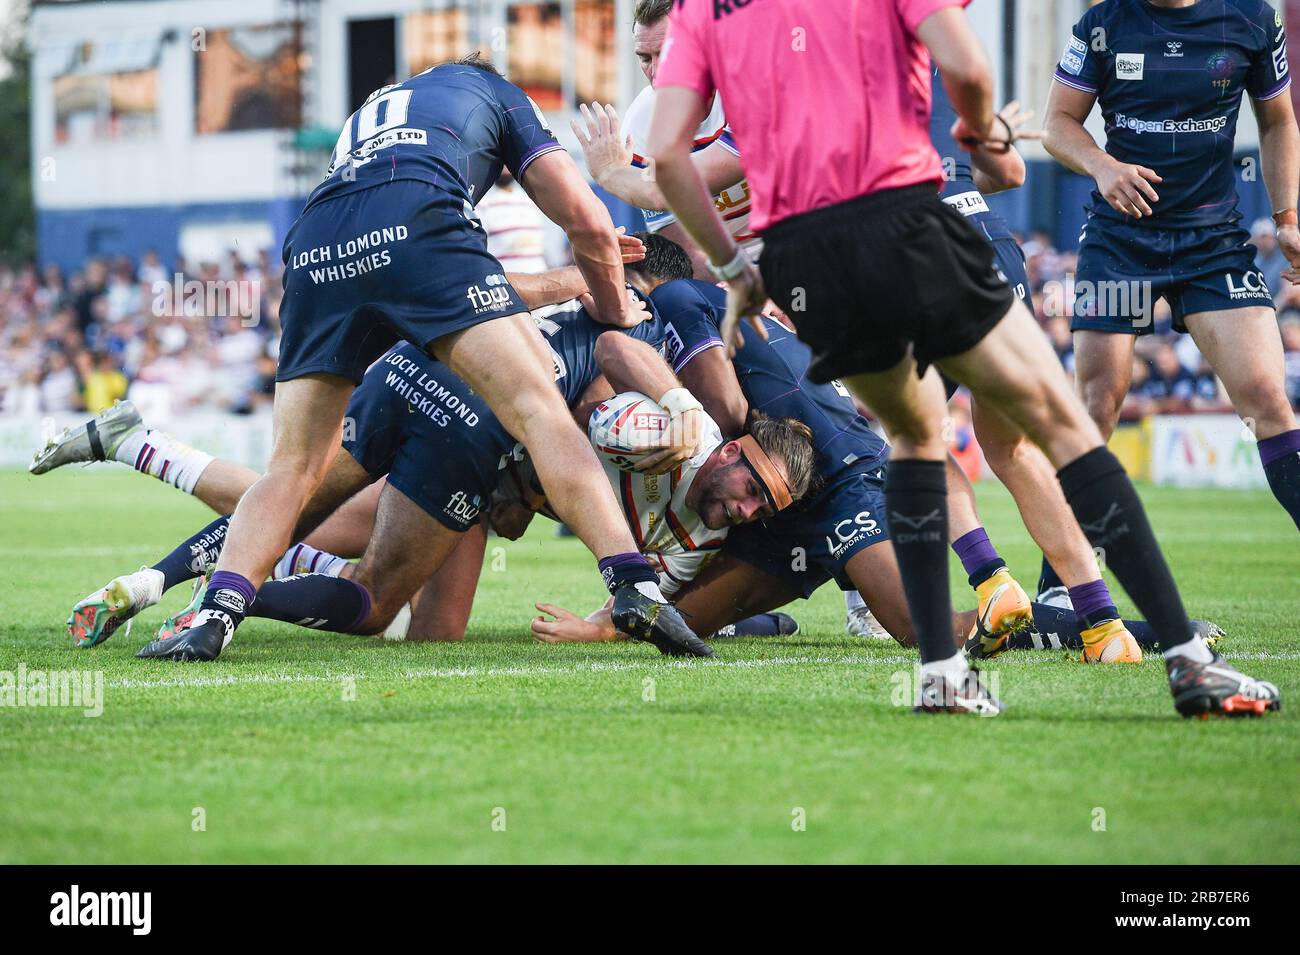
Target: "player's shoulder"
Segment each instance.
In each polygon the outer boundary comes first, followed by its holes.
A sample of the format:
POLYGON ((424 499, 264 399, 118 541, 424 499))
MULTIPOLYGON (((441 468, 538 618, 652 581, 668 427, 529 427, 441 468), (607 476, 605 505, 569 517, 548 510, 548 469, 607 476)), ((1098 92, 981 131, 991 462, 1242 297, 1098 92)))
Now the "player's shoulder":
POLYGON ((661 285, 652 292, 650 298, 656 308, 668 322, 676 318, 680 319, 684 313, 710 314, 713 308, 725 307, 726 292, 714 284, 694 279, 686 278, 671 281, 661 285))
POLYGON ((1223 0, 1225 12, 1234 13, 1252 26, 1266 33, 1284 28, 1283 15, 1265 0, 1223 0))

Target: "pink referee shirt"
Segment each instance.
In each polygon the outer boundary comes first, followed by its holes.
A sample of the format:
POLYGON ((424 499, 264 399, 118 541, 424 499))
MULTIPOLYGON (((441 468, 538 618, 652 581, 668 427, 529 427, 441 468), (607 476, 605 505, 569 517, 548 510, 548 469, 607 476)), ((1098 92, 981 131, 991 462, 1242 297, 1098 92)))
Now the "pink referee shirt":
POLYGON ((715 90, 721 93, 753 193, 752 226, 758 233, 784 218, 886 189, 942 180, 942 165, 929 137, 930 57, 916 36, 918 24, 941 8, 966 6, 969 0, 677 0, 655 81, 656 88, 678 86, 692 89, 707 101, 715 90))

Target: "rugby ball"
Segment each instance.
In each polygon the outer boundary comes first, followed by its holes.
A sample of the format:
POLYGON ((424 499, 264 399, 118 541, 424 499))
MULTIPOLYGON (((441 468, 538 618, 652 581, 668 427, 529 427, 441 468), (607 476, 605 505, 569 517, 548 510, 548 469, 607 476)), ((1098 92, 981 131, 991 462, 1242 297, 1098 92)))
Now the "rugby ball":
POLYGON ((591 414, 588 427, 589 438, 599 457, 623 471, 632 471, 641 459, 662 446, 671 422, 671 414, 647 395, 637 392, 624 392, 600 403, 591 414))

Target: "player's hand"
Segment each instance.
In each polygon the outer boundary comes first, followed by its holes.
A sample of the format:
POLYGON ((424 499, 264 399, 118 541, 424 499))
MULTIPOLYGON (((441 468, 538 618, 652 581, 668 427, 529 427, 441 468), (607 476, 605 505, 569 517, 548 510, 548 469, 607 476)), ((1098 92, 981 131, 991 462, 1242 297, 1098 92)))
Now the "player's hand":
POLYGON ((1114 209, 1137 219, 1153 215, 1151 204, 1157 202, 1159 197, 1152 184, 1163 182, 1162 178, 1154 171, 1144 166, 1111 161, 1095 178, 1098 191, 1114 209))
POLYGON ((1300 285, 1300 227, 1288 224, 1279 227, 1276 234, 1279 247, 1292 267, 1282 273, 1282 277, 1292 285, 1300 285))
POLYGON ((1028 139, 1039 140, 1043 135, 1041 130, 1030 130, 1022 128, 1034 115, 1034 111, 1022 111, 1019 100, 1013 100, 995 114, 987 130, 976 130, 959 116, 950 129, 950 134, 964 151, 972 153, 980 149, 995 153, 1004 154, 1011 150, 1015 142, 1028 139))
POLYGON ((594 102, 589 107, 585 104, 580 105, 581 121, 575 117, 571 122, 571 127, 583 151, 590 174, 598 183, 611 172, 628 168, 633 162, 632 140, 630 135, 624 137, 621 132, 619 117, 614 107, 594 102))
MULTIPOLYGON (((646 301, 630 289, 626 289, 622 313, 612 317, 605 323, 612 326, 622 328, 632 328, 651 317, 646 301)), ((592 316, 596 315, 595 311, 591 311, 592 316)), ((595 304, 593 299, 592 305, 593 309, 595 304)))
POLYGON ((694 456, 699 447, 703 426, 703 411, 699 409, 689 409, 673 415, 660 450, 643 458, 634 466, 634 471, 655 475, 667 473, 694 456))
POLYGON ((642 240, 635 236, 626 234, 626 228, 620 226, 617 230, 620 252, 623 264, 633 263, 643 261, 646 256, 645 246, 642 240))
POLYGON ((598 625, 579 617, 563 608, 546 603, 538 603, 534 606, 543 615, 532 619, 531 628, 533 637, 537 642, 552 643, 585 642, 602 642, 612 639, 608 632, 598 625), (546 615, 555 618, 548 620, 546 615))
POLYGON ((767 340, 768 336, 762 320, 762 310, 768 298, 761 277, 752 262, 747 262, 743 273, 727 283, 727 310, 720 327, 721 337, 729 357, 734 357, 736 349, 744 346, 744 337, 740 325, 742 319, 749 323, 761 340, 767 340))

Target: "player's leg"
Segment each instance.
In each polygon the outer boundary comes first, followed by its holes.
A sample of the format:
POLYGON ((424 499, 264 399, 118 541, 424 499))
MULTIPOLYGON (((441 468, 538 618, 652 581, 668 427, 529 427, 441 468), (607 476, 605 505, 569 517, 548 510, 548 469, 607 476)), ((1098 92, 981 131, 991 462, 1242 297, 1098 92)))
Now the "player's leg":
POLYGON ((435 520, 425 509, 389 483, 380 495, 373 536, 359 563, 347 576, 305 575, 266 583, 251 606, 248 615, 279 620, 328 631, 355 634, 380 634, 457 546, 464 535, 435 520))
POLYGON ((1286 394, 1284 354, 1275 314, 1271 308, 1252 307, 1221 311, 1206 311, 1186 316, 1184 322, 1198 347, 1219 376, 1236 411, 1252 430, 1270 487, 1274 495, 1300 529, 1300 431, 1286 394))
POLYGON ((1000 645, 1012 633, 1026 629, 1033 624, 1029 597, 1011 574, 1005 562, 995 549, 979 516, 973 484, 950 453, 946 461, 949 508, 949 536, 952 548, 962 564, 970 585, 978 597, 977 632, 973 637, 1000 645))
POLYGON ((69 464, 108 461, 120 463, 196 497, 219 514, 227 514, 233 511, 240 497, 259 478, 257 473, 241 465, 218 458, 182 443, 165 431, 147 428, 131 401, 120 401, 80 426, 66 429, 37 452, 29 469, 34 474, 41 474, 69 464))
POLYGON ((675 601, 676 605, 697 632, 710 634, 754 615, 769 612, 784 606, 802 595, 789 583, 729 554, 721 553, 708 562, 698 576, 685 588, 675 601))
POLYGON ((199 611, 190 629, 176 638, 148 644, 138 656, 179 660, 215 660, 243 619, 260 583, 293 541, 295 528, 310 498, 322 481, 339 447, 343 415, 354 386, 352 381, 338 375, 311 373, 278 384, 274 408, 275 439, 266 474, 244 495, 233 515, 217 569, 210 580, 199 611))
MULTIPOLYGON (((1141 649, 1119 619, 1118 611, 1098 568, 1094 552, 1070 510, 1048 459, 1004 414, 978 401, 972 406, 975 429, 990 467, 1012 494, 1024 524, 1052 567, 1059 569, 1071 599, 1072 613, 1082 619, 1085 659, 1110 662, 1141 662, 1141 649)), ((991 648, 982 642, 966 650, 978 656, 991 648)))
POLYGON ((1167 649, 1169 675, 1176 708, 1185 715, 1207 708, 1229 714, 1232 700, 1252 698, 1274 708, 1278 705, 1277 689, 1237 673, 1220 661, 1193 630, 1175 584, 1134 487, 1117 459, 1103 446, 1099 432, 1070 391, 1062 369, 1033 318, 1017 300, 1008 314, 974 348, 940 362, 946 372, 969 387, 978 400, 985 400, 1000 409, 1042 449, 1056 468, 1067 501, 1093 546, 1103 548, 1106 561, 1167 649))
MULTIPOLYGON (((945 466, 947 451, 940 432, 945 406, 944 388, 936 374, 917 378, 915 362, 910 355, 885 372, 853 376, 845 382, 883 422, 893 447, 884 490, 885 504, 912 626, 921 654, 922 665, 954 683, 965 680, 966 660, 953 647, 951 636, 952 617, 948 578, 947 488, 945 466)), ((896 608, 876 605, 868 592, 859 592, 887 630, 898 623, 896 608)))
POLYGON ((1136 335, 1092 330, 1076 330, 1073 335, 1076 389, 1088 414, 1104 440, 1108 440, 1117 424, 1122 406, 1130 388, 1136 335))
POLYGON ((410 603, 410 620, 404 639, 411 641, 459 641, 464 639, 483 565, 487 539, 486 526, 481 522, 462 534, 460 542, 422 586, 410 603))
POLYGON ((664 600, 658 588, 658 576, 638 550, 606 476, 586 436, 579 430, 553 381, 554 363, 532 319, 525 313, 476 325, 434 341, 432 350, 485 399, 506 429, 527 448, 550 502, 563 522, 572 528, 598 560, 602 575, 615 598, 614 619, 618 628, 636 638, 653 642, 665 653, 711 655, 711 649, 697 638, 664 600))

